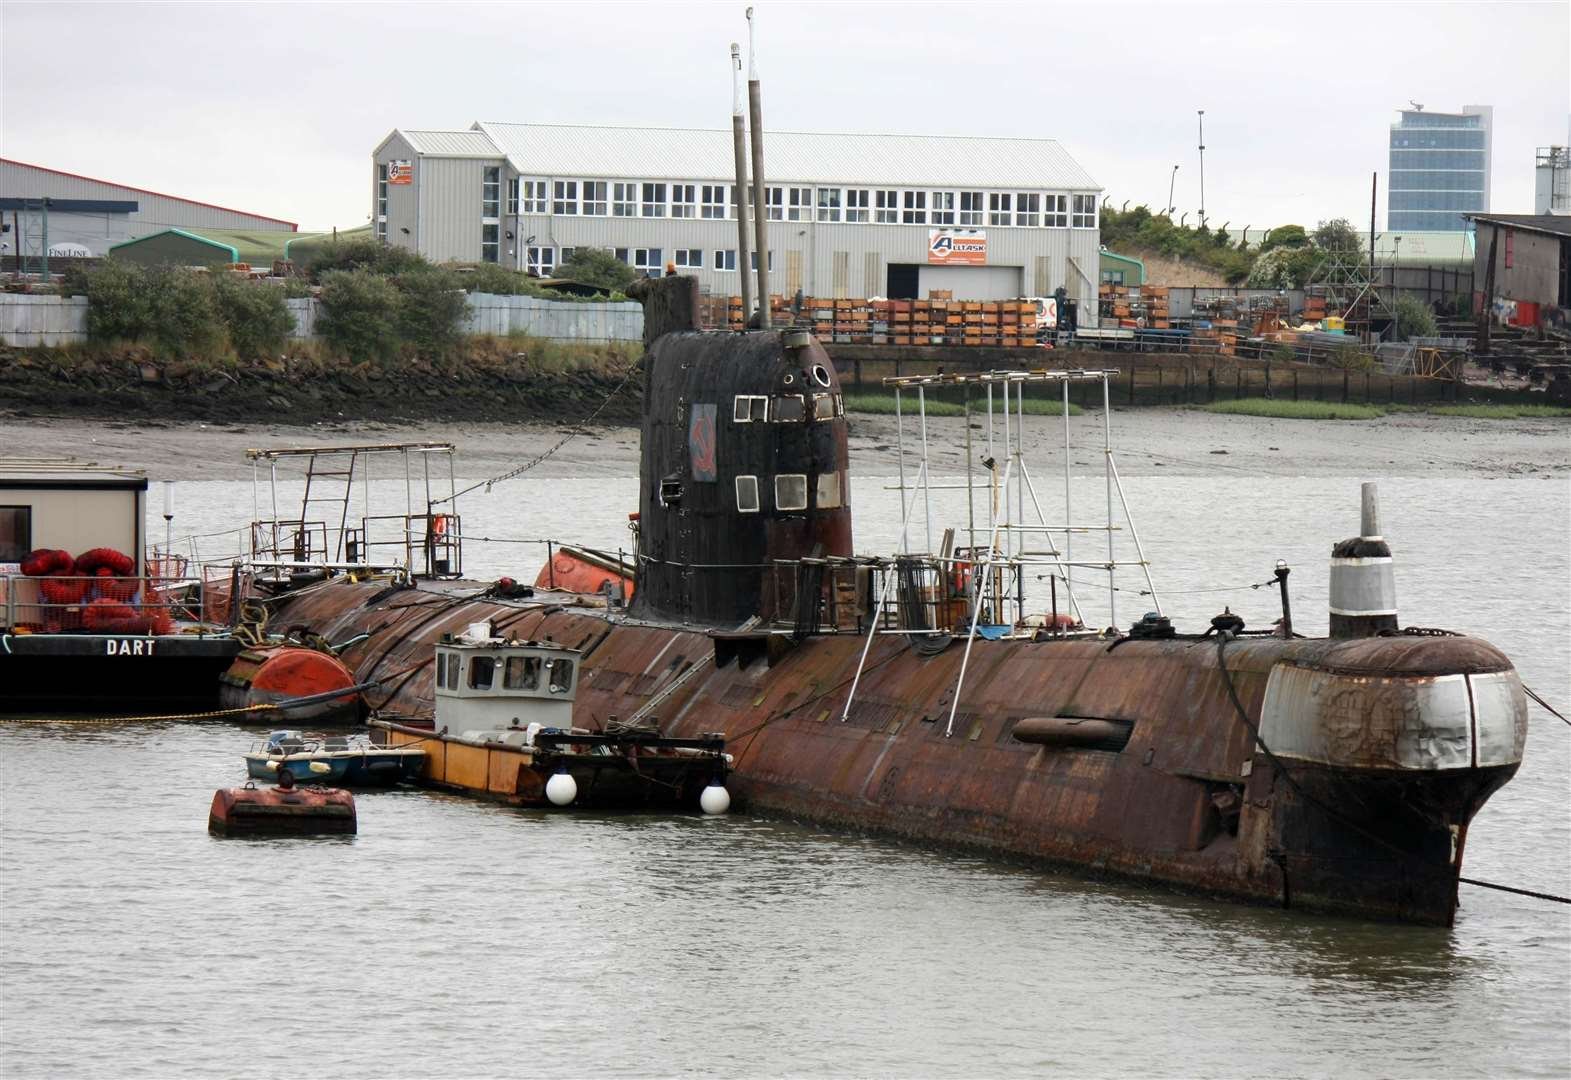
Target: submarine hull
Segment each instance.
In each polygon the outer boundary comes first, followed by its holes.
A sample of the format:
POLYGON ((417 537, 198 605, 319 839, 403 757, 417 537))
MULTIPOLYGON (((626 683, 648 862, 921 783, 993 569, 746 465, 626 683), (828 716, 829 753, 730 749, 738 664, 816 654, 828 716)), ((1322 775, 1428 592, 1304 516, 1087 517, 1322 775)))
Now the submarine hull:
POLYGON ((419 717, 434 711, 430 655, 440 635, 489 618, 498 632, 562 642, 584 652, 574 722, 590 728, 611 716, 627 716, 682 678, 656 711, 662 734, 681 737, 723 731, 734 763, 729 786, 738 803, 757 812, 1180 887, 1248 901, 1442 925, 1453 920, 1467 822, 1519 764, 1527 717, 1515 672, 1497 649, 1473 638, 1384 638, 1342 642, 1247 638, 1218 646, 1217 639, 977 641, 951 725, 963 643, 926 656, 897 635, 875 637, 853 701, 846 703, 866 639, 856 635, 713 637, 701 631, 627 619, 589 600, 557 594, 514 603, 344 581, 283 601, 282 617, 336 640, 369 633, 341 656, 359 682, 391 677, 382 710, 419 717), (1129 732, 1123 747, 1047 744, 1014 738, 1016 724, 1045 716, 1115 723, 1129 732))

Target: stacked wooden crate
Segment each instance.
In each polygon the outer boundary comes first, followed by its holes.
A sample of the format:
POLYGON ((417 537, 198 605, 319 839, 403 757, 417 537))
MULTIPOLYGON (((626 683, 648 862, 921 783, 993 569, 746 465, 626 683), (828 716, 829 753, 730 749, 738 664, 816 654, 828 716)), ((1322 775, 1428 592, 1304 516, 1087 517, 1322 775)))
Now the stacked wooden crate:
MULTIPOLYGON (((1016 347, 1036 345, 1035 308, 1031 302, 1014 300, 984 302, 954 300, 949 292, 937 290, 928 299, 898 300, 804 297, 799 305, 784 296, 771 296, 771 320, 776 327, 799 326, 810 329, 823 341, 832 343, 919 346, 1016 347)), ((700 318, 705 329, 742 329, 743 317, 740 298, 705 296, 700 298, 700 318)))
POLYGON ((1141 286, 1141 292, 1146 308, 1146 326, 1152 329, 1169 329, 1171 325, 1168 290, 1167 286, 1141 286))

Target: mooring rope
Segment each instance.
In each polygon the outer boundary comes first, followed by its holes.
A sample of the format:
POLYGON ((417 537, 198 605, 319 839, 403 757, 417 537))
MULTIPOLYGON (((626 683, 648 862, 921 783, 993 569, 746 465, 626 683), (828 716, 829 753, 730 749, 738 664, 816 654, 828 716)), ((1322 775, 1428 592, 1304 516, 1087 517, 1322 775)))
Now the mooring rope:
POLYGON ((621 391, 639 370, 639 364, 630 365, 621 381, 606 396, 590 415, 576 425, 554 445, 531 460, 505 473, 471 485, 446 497, 431 500, 431 506, 454 501, 459 497, 484 487, 488 493, 492 486, 523 474, 548 459, 583 432, 585 426, 594 422, 607 406, 621 391))
POLYGON ((1531 699, 1548 712, 1571 727, 1571 719, 1569 719, 1547 703, 1542 697, 1531 688, 1523 684, 1524 691, 1531 699))

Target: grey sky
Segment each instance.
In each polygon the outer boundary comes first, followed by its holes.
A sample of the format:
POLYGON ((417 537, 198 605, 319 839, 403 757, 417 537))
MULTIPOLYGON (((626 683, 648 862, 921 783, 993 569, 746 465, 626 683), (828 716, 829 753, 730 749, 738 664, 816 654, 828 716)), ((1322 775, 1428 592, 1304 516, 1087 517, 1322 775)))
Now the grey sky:
MULTIPOLYGON (((1064 4, 758 3, 767 126, 775 128, 1053 137, 1083 163, 1115 202, 1164 204, 1171 165, 1180 164, 1175 202, 1192 211, 1199 203, 1195 109, 1206 109, 1205 197, 1211 222, 1256 226, 1343 216, 1367 225, 1370 173, 1380 171, 1379 221, 1383 228, 1387 127, 1410 98, 1440 112, 1475 103, 1494 105, 1493 210, 1531 212, 1534 147, 1566 142, 1571 95, 1571 7, 1566 3, 1328 3, 1064 4)), ((295 220, 306 228, 362 225, 369 217, 371 150, 392 127, 467 127, 475 119, 725 128, 730 111, 729 41, 745 41, 744 4, 38 4, 6 0, 0 8, 0 152, 6 157, 295 220)))

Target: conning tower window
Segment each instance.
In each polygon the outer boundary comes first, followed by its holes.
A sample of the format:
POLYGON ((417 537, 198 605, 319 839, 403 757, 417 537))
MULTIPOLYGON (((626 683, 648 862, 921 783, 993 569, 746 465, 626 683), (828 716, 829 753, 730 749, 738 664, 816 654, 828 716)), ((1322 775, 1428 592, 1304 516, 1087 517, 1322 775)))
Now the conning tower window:
POLYGON ((776 422, 786 423, 791 422, 800 422, 805 418, 806 412, 804 397, 800 395, 785 395, 774 398, 773 417, 776 422))
POLYGON ((735 484, 737 508, 739 512, 746 513, 756 512, 760 510, 760 504, 758 482, 756 475, 740 475, 735 478, 735 484))
POLYGON ((492 687, 495 667, 495 658, 487 656, 474 656, 470 662, 469 686, 473 689, 482 689, 487 690, 492 687))
POLYGON ((830 375, 824 365, 814 364, 811 369, 812 376, 819 386, 827 388, 831 385, 830 375))
POLYGON ((841 478, 839 471, 820 474, 817 478, 816 489, 816 505, 818 509, 833 509, 838 508, 842 505, 841 478))
POLYGON ((807 509, 807 478, 805 474, 783 474, 775 477, 775 495, 776 509, 782 511, 798 511, 807 509))
POLYGON ((734 409, 733 416, 734 422, 740 423, 755 422, 763 422, 767 421, 768 397, 764 395, 737 395, 734 400, 734 409))
POLYGON ((815 421, 830 420, 836 418, 839 399, 839 395, 821 394, 813 396, 813 417, 815 421))

